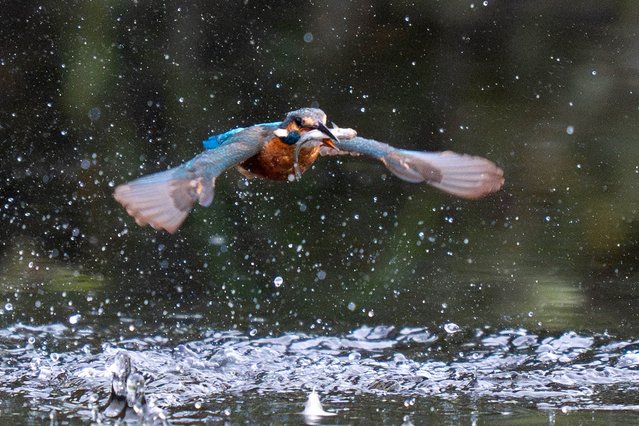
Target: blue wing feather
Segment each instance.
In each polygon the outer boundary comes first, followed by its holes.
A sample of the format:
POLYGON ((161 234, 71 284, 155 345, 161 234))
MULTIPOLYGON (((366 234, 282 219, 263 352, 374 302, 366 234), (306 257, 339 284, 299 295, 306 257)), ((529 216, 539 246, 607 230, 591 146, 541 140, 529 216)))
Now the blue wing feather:
MULTIPOLYGON (((246 129, 247 128, 236 128, 223 133, 211 136, 202 142, 205 149, 209 150, 211 149, 215 149, 223 145, 234 135, 246 129)), ((272 122, 270 123, 262 123, 254 126, 263 126, 277 128, 282 122, 272 122)))

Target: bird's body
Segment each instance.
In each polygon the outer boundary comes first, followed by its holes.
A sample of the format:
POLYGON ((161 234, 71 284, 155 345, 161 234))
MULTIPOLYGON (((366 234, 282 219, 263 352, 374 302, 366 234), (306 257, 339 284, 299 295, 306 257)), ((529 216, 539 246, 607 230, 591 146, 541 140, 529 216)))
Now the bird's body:
MULTIPOLYGON (((256 154, 237 165, 238 170, 247 177, 255 177, 278 181, 290 180, 295 174, 295 144, 301 137, 299 126, 293 121, 286 122, 261 123, 247 128, 237 128, 219 135, 214 135, 203 142, 205 149, 215 149, 223 145, 232 143, 239 139, 244 139, 264 141, 256 154), (275 135, 274 132, 280 127, 288 133, 284 138, 275 135)), ((320 153, 320 148, 317 144, 300 149, 297 160, 297 168, 303 174, 315 161, 320 153)))
MULTIPOLYGON (((274 135, 271 129, 265 128, 266 133, 270 131, 270 134, 260 135, 266 141, 257 154, 249 158, 238 165, 238 170, 247 177, 257 177, 271 180, 282 181, 290 180, 295 174, 295 145, 284 142, 280 137, 274 135)), ((320 151, 320 146, 316 144, 311 146, 301 148, 297 160, 297 168, 302 174, 313 164, 319 155, 320 151)), ((285 129, 290 133, 296 130, 285 129)))
MULTIPOLYGON (((276 137, 265 144, 262 150, 257 154, 241 163, 238 168, 241 173, 248 177, 258 177, 271 180, 280 181, 291 180, 295 173, 294 147, 280 142, 276 137)), ((306 148, 301 148, 299 155, 297 165, 301 173, 304 173, 315 161, 319 155, 320 151, 319 145, 306 148)))
POLYGON ((320 155, 334 155, 349 154, 362 155, 379 160, 394 174, 409 182, 426 182, 444 191, 463 198, 479 198, 500 189, 504 182, 502 170, 493 163, 483 158, 448 152, 437 153, 403 150, 369 139, 358 137, 352 129, 334 128, 329 130, 325 125, 327 116, 319 109, 304 108, 289 113, 282 122, 265 123, 243 128, 234 129, 221 134, 212 136, 203 142, 206 150, 189 161, 176 168, 146 176, 116 188, 114 196, 141 225, 149 224, 155 228, 175 232, 183 222, 196 201, 203 206, 209 206, 213 199, 215 179, 227 169, 236 166, 243 175, 279 181, 293 180, 308 170, 320 155))

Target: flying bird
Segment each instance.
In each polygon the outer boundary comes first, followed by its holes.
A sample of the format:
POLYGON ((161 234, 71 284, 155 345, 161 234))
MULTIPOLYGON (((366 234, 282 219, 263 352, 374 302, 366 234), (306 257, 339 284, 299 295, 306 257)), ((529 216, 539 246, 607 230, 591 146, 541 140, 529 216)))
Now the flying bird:
POLYGON ((443 191, 464 199, 478 199, 499 190, 504 184, 503 171, 492 162, 484 158, 451 152, 430 152, 399 149, 378 141, 359 137, 353 129, 326 126, 327 116, 322 110, 314 108, 302 108, 288 113, 283 121, 259 124, 244 128, 237 128, 218 135, 214 135, 203 141, 204 151, 180 166, 146 176, 116 187, 114 197, 139 224, 174 233, 182 224, 196 202, 205 207, 213 202, 215 182, 218 176, 234 166, 245 176, 280 181, 297 180, 313 164, 320 155, 360 155, 379 160, 395 175, 406 181, 416 183, 425 182, 443 191))

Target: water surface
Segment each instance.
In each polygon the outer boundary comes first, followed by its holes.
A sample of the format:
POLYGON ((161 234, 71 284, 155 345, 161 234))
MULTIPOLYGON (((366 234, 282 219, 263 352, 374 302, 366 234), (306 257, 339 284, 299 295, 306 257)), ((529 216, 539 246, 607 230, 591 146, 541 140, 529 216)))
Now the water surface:
POLYGON ((4 5, 0 52, 0 222, 0 408, 1 422, 87 424, 109 397, 113 359, 124 352, 144 378, 146 397, 172 423, 210 423, 445 424, 563 424, 636 422, 637 305, 639 77, 638 8, 633 1, 486 2, 242 2, 223 6, 194 0, 183 5, 79 1, 4 5), (396 180, 380 164, 356 158, 321 158, 299 183, 248 181, 233 170, 218 179, 213 206, 194 210, 178 234, 169 235, 136 226, 112 197, 113 187, 135 177, 175 166, 197 154, 208 135, 248 124, 280 120, 287 111, 304 106, 321 107, 339 126, 355 128, 363 136, 416 150, 451 150, 489 157, 505 170, 506 185, 500 193, 479 201, 457 201, 433 189, 396 180), (299 414, 313 388, 334 416, 308 420, 299 414))

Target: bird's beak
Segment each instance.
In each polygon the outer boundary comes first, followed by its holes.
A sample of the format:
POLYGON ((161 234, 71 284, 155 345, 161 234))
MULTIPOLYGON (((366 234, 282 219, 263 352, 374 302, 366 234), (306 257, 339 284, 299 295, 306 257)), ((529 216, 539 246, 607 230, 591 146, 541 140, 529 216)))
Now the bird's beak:
POLYGON ((329 137, 330 139, 325 139, 324 138, 323 143, 331 148, 335 149, 339 149, 338 148, 334 143, 333 141, 339 142, 339 139, 320 121, 313 127, 316 129, 320 131, 329 137))

